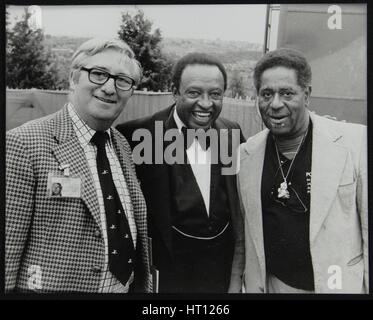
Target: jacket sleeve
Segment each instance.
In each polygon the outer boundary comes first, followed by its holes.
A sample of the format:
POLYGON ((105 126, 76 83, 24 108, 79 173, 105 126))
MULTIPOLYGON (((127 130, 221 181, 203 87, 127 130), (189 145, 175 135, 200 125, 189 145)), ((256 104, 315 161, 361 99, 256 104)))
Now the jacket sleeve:
POLYGON ((231 275, 230 284, 229 288, 228 293, 238 293, 242 292, 243 276, 245 265, 245 243, 244 220, 244 211, 241 199, 239 188, 239 180, 238 182, 239 175, 236 176, 237 185, 238 201, 239 199, 238 213, 235 224, 236 230, 236 236, 234 252, 231 275))
POLYGON ((19 270, 21 266, 21 260, 25 248, 34 210, 34 197, 35 181, 32 167, 28 152, 27 147, 16 133, 8 132, 6 139, 6 199, 5 222, 5 291, 10 291, 15 289, 19 270))
POLYGON ((359 169, 357 177, 357 208, 360 219, 362 235, 363 245, 364 267, 364 281, 365 293, 369 293, 369 270, 368 241, 369 243, 368 234, 368 189, 367 178, 368 174, 367 169, 367 131, 362 129, 362 139, 359 162, 359 169))

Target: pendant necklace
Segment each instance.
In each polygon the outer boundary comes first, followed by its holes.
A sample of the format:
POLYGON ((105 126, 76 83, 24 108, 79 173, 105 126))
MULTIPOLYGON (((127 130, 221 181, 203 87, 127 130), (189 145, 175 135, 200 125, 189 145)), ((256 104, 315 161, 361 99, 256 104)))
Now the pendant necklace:
POLYGON ((308 129, 305 134, 303 136, 301 141, 298 146, 295 154, 291 162, 287 172, 286 175, 284 174, 280 158, 276 141, 275 140, 275 145, 276 153, 279 164, 280 171, 283 179, 283 182, 281 183, 279 188, 277 189, 278 193, 278 198, 283 199, 289 199, 290 195, 288 190, 288 186, 287 179, 295 159, 304 140, 306 135, 307 135, 308 129))

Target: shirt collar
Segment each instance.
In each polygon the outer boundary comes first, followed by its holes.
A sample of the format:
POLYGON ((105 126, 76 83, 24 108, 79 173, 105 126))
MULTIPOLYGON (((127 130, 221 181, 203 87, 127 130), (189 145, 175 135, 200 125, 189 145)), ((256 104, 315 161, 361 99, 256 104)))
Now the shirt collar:
POLYGON ((179 116, 177 112, 177 110, 176 106, 175 106, 173 114, 174 120, 179 131, 180 132, 181 132, 181 128, 186 126, 182 121, 179 116))
MULTIPOLYGON (((79 140, 83 147, 84 147, 90 143, 91 139, 95 133, 96 131, 87 125, 87 124, 79 115, 76 111, 76 109, 74 105, 70 102, 69 101, 67 106, 69 115, 72 120, 74 130, 79 140)), ((106 132, 107 132, 109 136, 109 144, 111 145, 112 141, 112 137, 110 128, 105 131, 106 132)))

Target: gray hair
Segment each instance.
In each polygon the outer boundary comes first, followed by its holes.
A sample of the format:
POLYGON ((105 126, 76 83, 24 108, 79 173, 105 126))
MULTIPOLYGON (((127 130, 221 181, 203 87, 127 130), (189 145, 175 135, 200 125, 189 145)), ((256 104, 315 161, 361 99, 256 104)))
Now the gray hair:
POLYGON ((142 70, 141 65, 136 59, 134 53, 127 43, 122 40, 113 39, 109 39, 93 38, 83 43, 76 51, 73 55, 70 70, 70 75, 73 71, 82 67, 85 60, 90 57, 107 49, 110 48, 114 49, 121 53, 126 57, 127 57, 129 62, 133 67, 135 71, 134 78, 136 85, 138 85, 141 79, 142 75, 142 70))

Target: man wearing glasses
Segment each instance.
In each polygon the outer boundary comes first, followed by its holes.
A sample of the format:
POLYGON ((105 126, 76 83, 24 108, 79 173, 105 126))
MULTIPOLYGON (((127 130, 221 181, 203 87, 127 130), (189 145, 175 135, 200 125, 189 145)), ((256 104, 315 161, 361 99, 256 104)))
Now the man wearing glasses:
POLYGON ((254 71, 254 81, 258 94, 258 107, 267 129, 257 134, 242 145, 238 187, 245 220, 245 241, 246 261, 244 282, 246 293, 368 293, 368 239, 367 184, 367 134, 365 125, 348 124, 320 117, 308 111, 311 89, 311 68, 302 53, 289 49, 280 49, 268 53, 259 60, 254 71))
POLYGON ((6 267, 5 282, 7 292, 72 292, 125 293, 129 291, 149 292, 151 288, 149 272, 147 240, 146 205, 133 166, 130 147, 122 135, 111 126, 125 106, 141 76, 141 68, 127 44, 121 41, 93 39, 82 44, 72 58, 69 102, 57 113, 30 122, 7 132, 6 155, 6 244, 5 263, 6 267), (64 190, 60 197, 53 196, 53 187, 57 182, 64 190))

